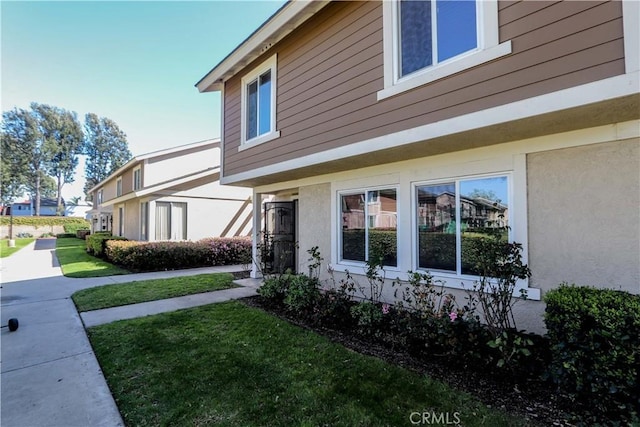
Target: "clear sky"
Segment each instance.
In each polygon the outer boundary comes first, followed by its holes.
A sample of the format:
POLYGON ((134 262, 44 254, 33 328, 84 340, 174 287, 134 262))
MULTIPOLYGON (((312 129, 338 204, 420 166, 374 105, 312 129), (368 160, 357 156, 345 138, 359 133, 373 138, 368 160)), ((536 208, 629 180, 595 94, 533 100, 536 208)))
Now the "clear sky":
POLYGON ((238 1, 60 1, 38 2, 1 0, 0 4, 1 24, 1 103, 3 112, 15 107, 27 108, 32 101, 53 105, 76 112, 81 120, 89 112, 113 119, 127 135, 130 149, 134 155, 220 136, 220 99, 217 93, 200 94, 194 86, 198 81, 286 2, 282 0, 238 1))

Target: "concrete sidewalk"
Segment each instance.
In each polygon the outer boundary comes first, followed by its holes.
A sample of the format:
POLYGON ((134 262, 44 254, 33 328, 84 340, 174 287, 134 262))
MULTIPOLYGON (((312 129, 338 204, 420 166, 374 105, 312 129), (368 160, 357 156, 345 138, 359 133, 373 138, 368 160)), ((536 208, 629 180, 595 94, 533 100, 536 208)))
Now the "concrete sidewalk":
MULTIPOLYGON (((6 325, 9 318, 18 318, 20 325, 18 331, 12 332, 3 327, 0 338, 1 349, 0 370, 1 394, 1 422, 3 427, 46 426, 84 427, 89 426, 120 426, 124 424, 88 340, 83 323, 70 297, 76 291, 92 287, 115 283, 218 272, 240 271, 239 266, 230 266, 80 279, 65 278, 62 274, 55 256, 55 239, 40 239, 7 258, 0 259, 0 278, 3 287, 0 292, 2 325, 6 325)), ((255 294, 256 280, 247 279, 241 283, 243 287, 154 302, 84 313, 83 318, 88 325, 147 315, 247 296, 255 294)))

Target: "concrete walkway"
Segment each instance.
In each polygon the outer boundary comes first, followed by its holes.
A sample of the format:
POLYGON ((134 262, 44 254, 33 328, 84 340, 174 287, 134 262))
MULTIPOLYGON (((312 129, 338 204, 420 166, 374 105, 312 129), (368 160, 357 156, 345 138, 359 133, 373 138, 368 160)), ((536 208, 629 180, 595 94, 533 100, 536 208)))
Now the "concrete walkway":
POLYGON ((17 331, 9 333, 8 328, 1 329, 1 356, 0 363, 1 405, 0 422, 3 427, 59 426, 63 427, 114 426, 124 425, 86 335, 83 322, 88 326, 233 299, 255 294, 256 281, 251 279, 239 281, 244 287, 84 313, 80 318, 70 297, 75 292, 82 289, 116 283, 218 272, 240 271, 238 266, 228 266, 81 279, 66 278, 62 275, 55 253, 55 239, 40 239, 7 258, 0 259, 0 280, 3 286, 0 292, 2 325, 6 325, 9 318, 18 318, 20 325, 17 331))

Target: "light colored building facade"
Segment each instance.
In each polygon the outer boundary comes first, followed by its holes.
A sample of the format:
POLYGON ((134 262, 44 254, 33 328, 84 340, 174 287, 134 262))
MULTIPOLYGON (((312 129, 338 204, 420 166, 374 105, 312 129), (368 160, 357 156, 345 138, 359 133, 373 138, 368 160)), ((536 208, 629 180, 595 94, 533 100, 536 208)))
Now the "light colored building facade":
POLYGON ((210 237, 249 235, 252 226, 251 190, 241 187, 221 186, 219 182, 220 149, 218 140, 209 140, 137 156, 89 191, 93 194, 94 205, 91 215, 92 231, 110 231, 116 235, 139 241, 195 240, 210 237))
POLYGON ((253 188, 255 245, 262 240, 262 199, 290 202, 295 215, 296 267, 305 273, 306 250, 316 245, 335 271, 363 272, 377 234, 392 232, 395 255, 387 258, 386 277, 406 277, 406 271, 428 270, 454 293, 470 288, 476 278, 465 261, 464 240, 486 228, 509 225, 509 239, 523 244, 524 256, 534 275, 520 284, 530 300, 517 306, 519 326, 534 331, 542 330, 543 294, 563 281, 640 292, 640 58, 640 3, 633 1, 583 1, 536 2, 479 1, 454 2, 437 9, 434 2, 402 2, 389 0, 360 2, 289 2, 195 85, 202 92, 222 92, 223 156, 221 183, 253 188))

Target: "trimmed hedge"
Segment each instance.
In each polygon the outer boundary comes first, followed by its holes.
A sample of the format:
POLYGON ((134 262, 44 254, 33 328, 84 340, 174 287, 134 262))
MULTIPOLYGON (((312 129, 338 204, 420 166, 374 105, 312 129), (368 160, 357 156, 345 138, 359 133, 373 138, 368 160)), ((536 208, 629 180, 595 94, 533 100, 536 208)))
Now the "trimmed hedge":
POLYGON ((630 423, 640 421, 640 332, 640 296, 621 291, 563 284, 545 295, 546 308, 545 319, 552 350, 551 377, 555 383, 575 401, 581 403, 587 419, 581 420, 590 424, 603 422, 630 423))
POLYGON ((66 224, 63 225, 65 233, 69 233, 76 234, 78 230, 88 230, 90 229, 90 225, 89 221, 84 220, 84 222, 83 223, 77 222, 73 222, 66 224))
POLYGON ((251 240, 247 238, 210 238, 195 242, 162 242, 110 241, 106 243, 106 256, 113 263, 133 271, 156 271, 203 267, 218 265, 241 264, 249 264, 251 257, 251 240))
MULTIPOLYGON (((44 216, 43 216, 13 216, 13 225, 17 225, 34 226, 35 228, 59 225, 65 227, 65 232, 69 232, 66 227, 76 224, 79 226, 85 226, 85 228, 89 228, 89 222, 83 218, 75 217, 44 216)), ((7 226, 11 223, 11 216, 0 216, 0 225, 7 226)))
POLYGON ((105 251, 107 242, 113 240, 127 240, 126 238, 118 236, 112 236, 110 232, 99 232, 92 235, 86 236, 86 249, 88 253, 94 256, 99 257, 105 257, 106 253, 105 251))

